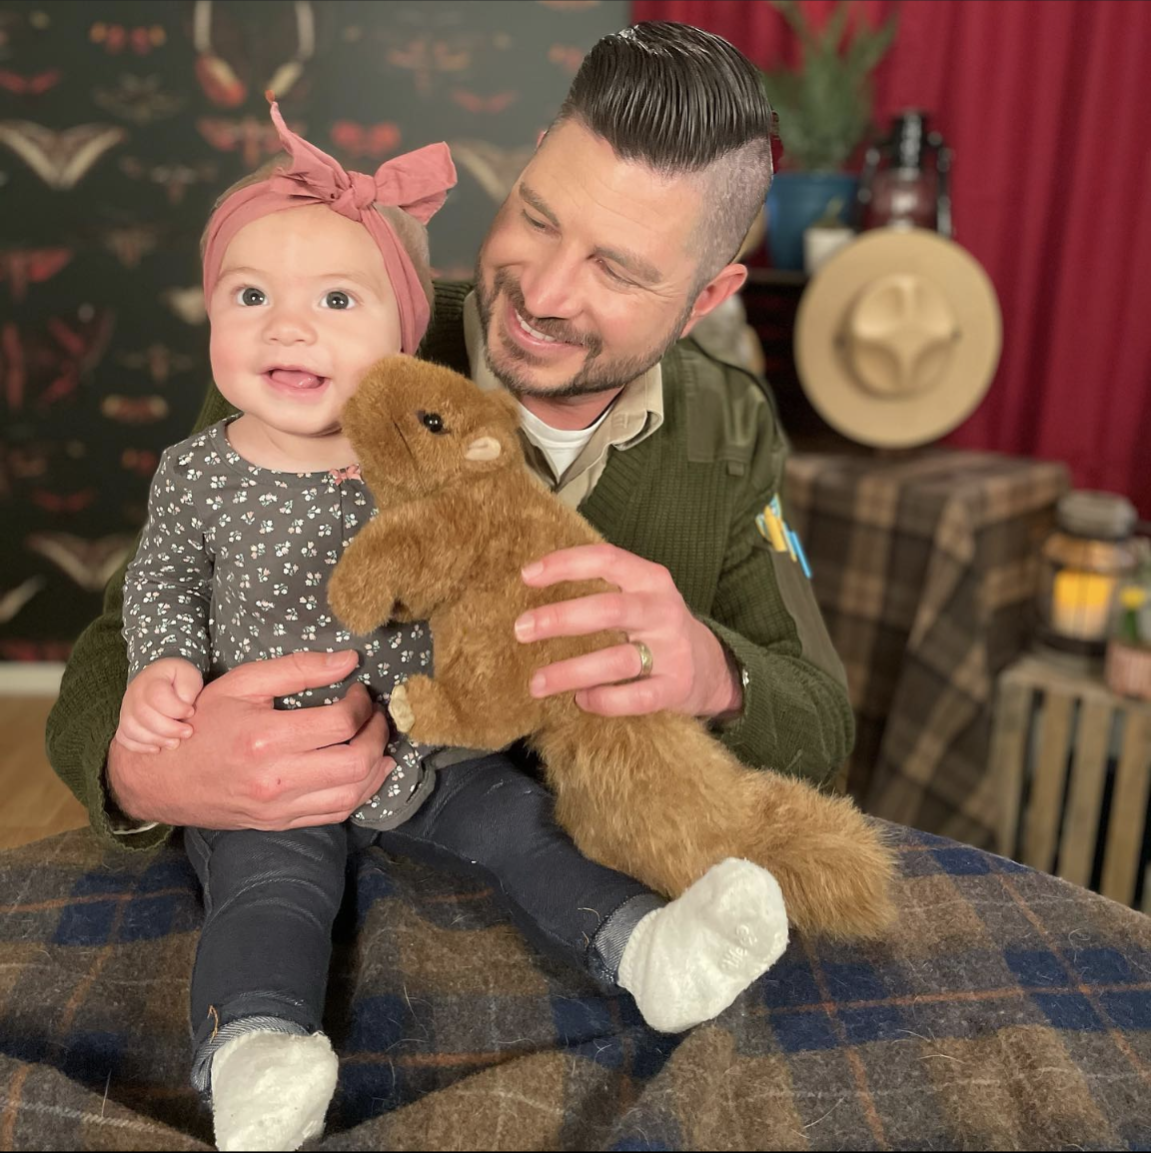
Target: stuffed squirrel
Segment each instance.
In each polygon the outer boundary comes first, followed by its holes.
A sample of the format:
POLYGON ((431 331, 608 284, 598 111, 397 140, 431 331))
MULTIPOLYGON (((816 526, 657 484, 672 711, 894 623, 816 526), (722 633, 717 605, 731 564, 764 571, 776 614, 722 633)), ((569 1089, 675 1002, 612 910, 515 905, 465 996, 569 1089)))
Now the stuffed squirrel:
POLYGON ((428 620, 432 634, 434 678, 416 674, 394 690, 389 703, 394 722, 417 743, 496 750, 524 737, 542 758, 558 819, 584 854, 674 899, 725 857, 744 858, 770 871, 779 883, 790 921, 800 930, 846 939, 875 936, 892 917, 888 888, 894 860, 878 833, 848 799, 826 795, 796 779, 742 765, 694 718, 670 712, 612 718, 584 713, 569 693, 535 700, 527 687, 535 669, 626 639, 610 632, 519 644, 512 623, 528 609, 610 588, 602 582, 569 582, 538 589, 523 584, 520 568, 552 551, 602 540, 589 523, 543 488, 524 465, 516 403, 504 392, 484 392, 456 372, 408 357, 391 357, 373 366, 344 410, 343 425, 380 512, 349 545, 330 578, 329 601, 337 617, 356 634, 366 634, 387 620, 428 620))

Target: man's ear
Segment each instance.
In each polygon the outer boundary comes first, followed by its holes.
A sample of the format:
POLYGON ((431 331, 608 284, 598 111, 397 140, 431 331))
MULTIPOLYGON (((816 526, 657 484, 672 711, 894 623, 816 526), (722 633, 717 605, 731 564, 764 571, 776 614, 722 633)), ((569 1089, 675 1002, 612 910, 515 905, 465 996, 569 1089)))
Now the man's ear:
POLYGON ((681 338, 688 335, 698 321, 711 312, 742 287, 747 278, 748 270, 744 264, 733 263, 725 266, 700 292, 684 327, 680 334, 681 338))

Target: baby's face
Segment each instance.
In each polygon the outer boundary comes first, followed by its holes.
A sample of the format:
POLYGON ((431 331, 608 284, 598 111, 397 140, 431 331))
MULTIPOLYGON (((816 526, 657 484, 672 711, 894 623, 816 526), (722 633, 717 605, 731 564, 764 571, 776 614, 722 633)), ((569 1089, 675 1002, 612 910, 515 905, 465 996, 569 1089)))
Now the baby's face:
POLYGON ((211 327, 210 356, 215 382, 228 402, 277 431, 297 437, 321 437, 338 433, 340 412, 369 367, 382 357, 399 352, 401 343, 398 311, 382 256, 363 226, 320 205, 273 213, 244 226, 227 246, 216 287, 208 304, 211 327))

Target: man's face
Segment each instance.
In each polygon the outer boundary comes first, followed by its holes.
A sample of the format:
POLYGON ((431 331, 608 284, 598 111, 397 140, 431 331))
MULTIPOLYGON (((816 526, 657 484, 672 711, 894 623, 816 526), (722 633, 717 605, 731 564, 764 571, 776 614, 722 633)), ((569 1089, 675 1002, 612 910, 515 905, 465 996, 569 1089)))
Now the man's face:
POLYGON ((689 298, 699 266, 689 244, 704 204, 699 183, 688 178, 661 178, 643 165, 620 160, 609 145, 575 122, 567 122, 550 132, 495 219, 477 259, 477 295, 489 366, 512 393, 549 398, 617 390, 652 366, 691 323, 694 300, 689 298))

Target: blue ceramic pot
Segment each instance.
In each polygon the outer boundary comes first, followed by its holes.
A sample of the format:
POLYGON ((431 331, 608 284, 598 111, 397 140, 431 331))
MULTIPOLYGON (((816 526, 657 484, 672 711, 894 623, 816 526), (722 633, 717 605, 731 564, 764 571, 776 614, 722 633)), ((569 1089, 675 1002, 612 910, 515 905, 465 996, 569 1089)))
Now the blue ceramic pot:
POLYGON ((803 235, 805 230, 821 216, 829 203, 838 197, 844 202, 839 217, 847 224, 851 224, 859 180, 857 176, 845 173, 799 172, 783 172, 775 175, 766 203, 766 230, 772 266, 776 268, 802 271, 804 267, 803 235))

